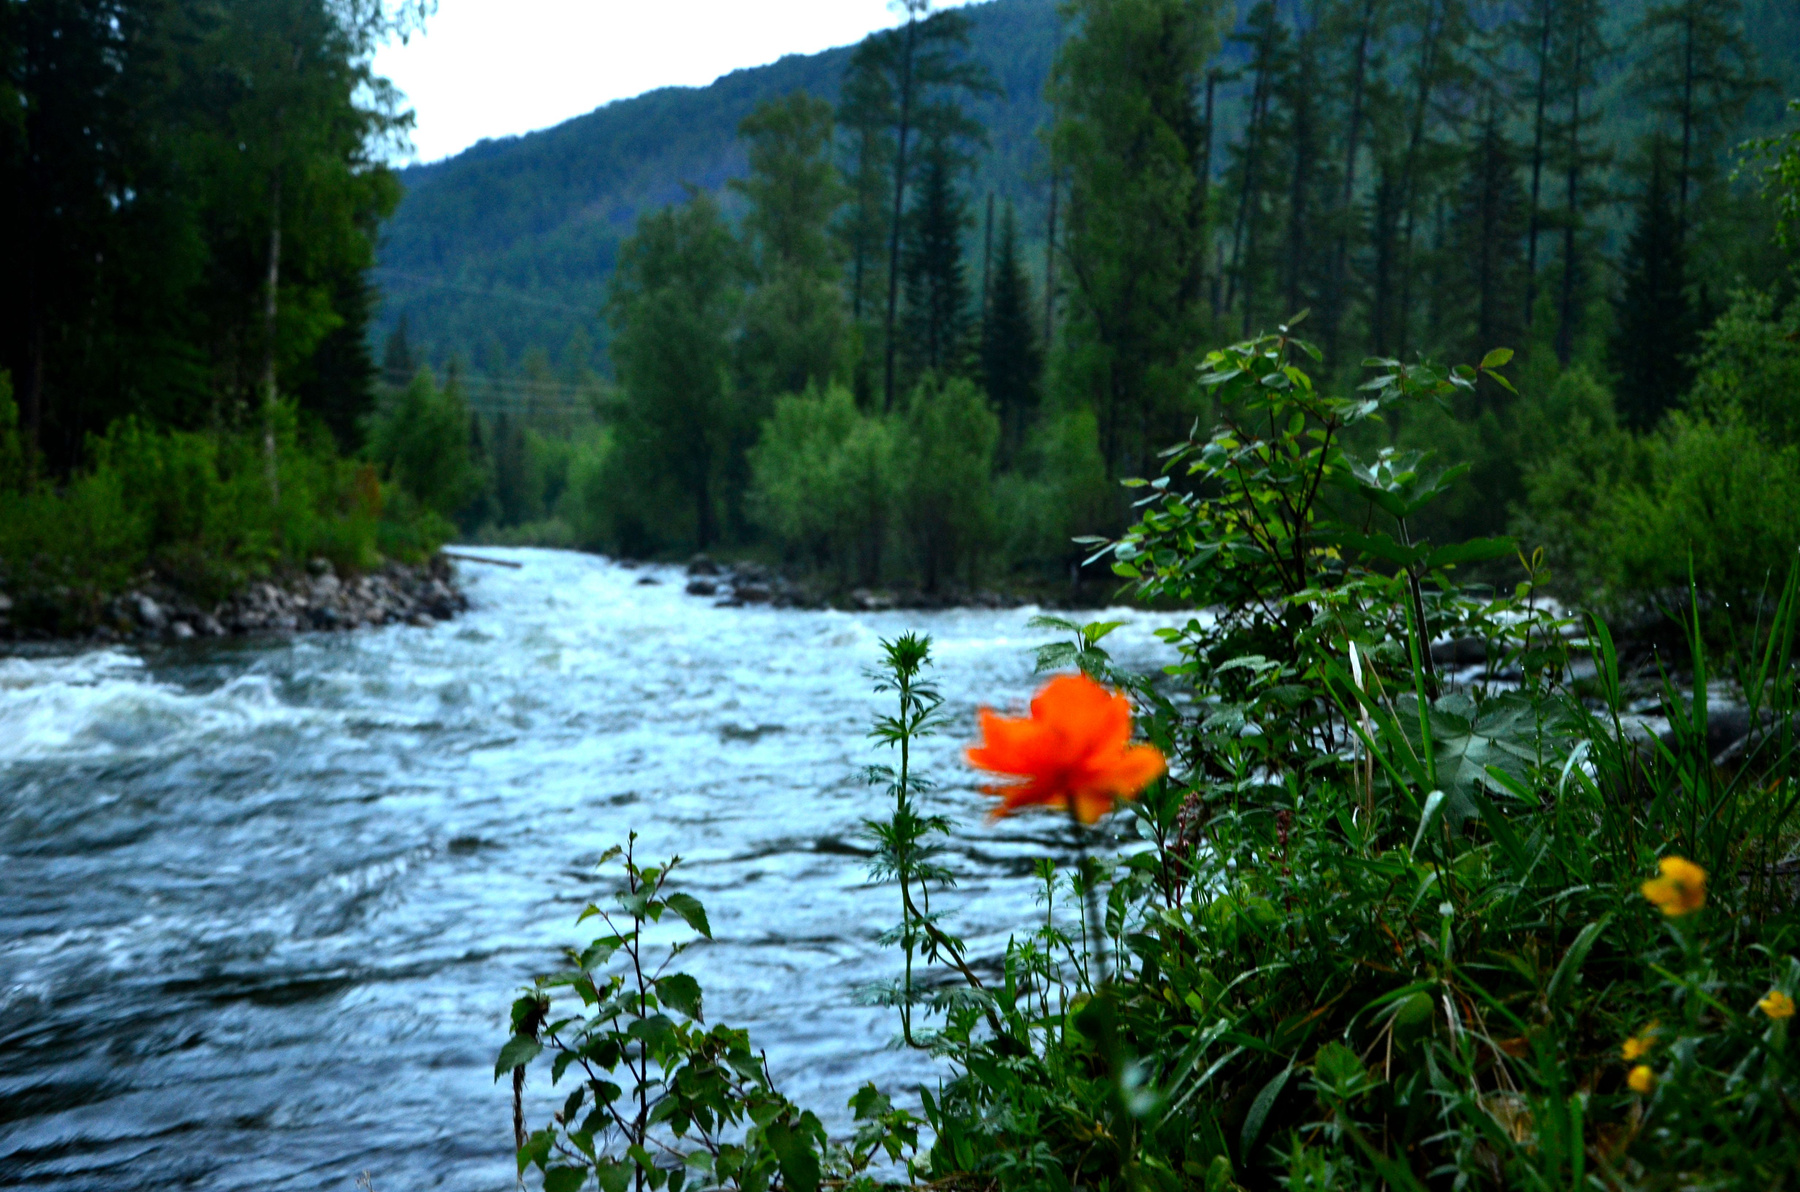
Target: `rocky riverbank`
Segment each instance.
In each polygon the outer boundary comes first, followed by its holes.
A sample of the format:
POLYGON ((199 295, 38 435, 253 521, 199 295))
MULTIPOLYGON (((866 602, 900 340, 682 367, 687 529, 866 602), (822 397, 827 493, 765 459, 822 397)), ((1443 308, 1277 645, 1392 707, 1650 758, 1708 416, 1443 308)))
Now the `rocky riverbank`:
POLYGON ((392 563, 370 572, 341 577, 326 559, 314 559, 305 573, 259 579, 221 602, 203 602, 162 579, 151 578, 105 601, 84 600, 65 590, 12 595, 0 590, 0 641, 92 640, 97 642, 183 640, 259 634, 289 634, 308 631, 342 631, 398 623, 426 625, 452 618, 469 606, 448 560, 438 557, 421 566, 392 563))
POLYGON ((707 599, 722 607, 761 605, 778 608, 836 608, 859 611, 883 611, 892 609, 1009 608, 1031 603, 1049 603, 1040 597, 985 590, 969 591, 949 586, 937 594, 911 589, 894 590, 858 588, 830 591, 807 582, 798 581, 756 562, 722 562, 700 554, 687 563, 686 594, 707 599))

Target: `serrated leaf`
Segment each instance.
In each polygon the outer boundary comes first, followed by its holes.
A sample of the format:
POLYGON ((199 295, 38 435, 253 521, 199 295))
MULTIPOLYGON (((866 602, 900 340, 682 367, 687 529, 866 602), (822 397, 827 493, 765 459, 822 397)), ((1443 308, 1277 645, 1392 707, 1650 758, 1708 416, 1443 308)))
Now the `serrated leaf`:
POLYGON ((705 910, 699 900, 685 893, 675 893, 667 896, 665 900, 668 907, 673 910, 695 930, 708 940, 713 938, 705 910))
POLYGON ((495 1066, 495 1080, 530 1062, 542 1052, 544 1046, 537 1040, 524 1036, 513 1036, 501 1049, 495 1066))
POLYGON ((685 973, 676 973, 655 981, 656 995, 663 1006, 672 1009, 697 1022, 704 1022, 702 1010, 702 990, 695 978, 685 973))

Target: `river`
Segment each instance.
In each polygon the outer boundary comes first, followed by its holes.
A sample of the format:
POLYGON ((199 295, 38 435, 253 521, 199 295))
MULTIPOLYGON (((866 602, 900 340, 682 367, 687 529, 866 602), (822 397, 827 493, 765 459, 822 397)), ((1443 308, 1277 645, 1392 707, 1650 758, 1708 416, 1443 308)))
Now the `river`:
MULTIPOLYGON (((641 857, 682 853, 681 885, 706 901, 717 941, 683 958, 706 988, 708 1019, 750 1028, 785 1092, 841 1128, 849 1093, 870 1077, 900 1098, 937 1073, 930 1060, 893 1049, 891 1012, 858 1004, 856 992, 896 968, 875 938, 897 915, 893 892, 868 884, 860 821, 884 809, 860 768, 879 759, 864 733, 881 704, 865 676, 882 638, 913 628, 933 634, 951 729, 924 750, 956 827, 950 858, 961 879, 951 922, 989 956, 1034 913, 1029 863, 1061 848, 1053 820, 1024 818, 994 823, 956 758, 980 703, 1021 705, 1033 689, 1031 610, 851 613, 722 608, 684 593, 681 573, 557 551, 491 551, 522 568, 463 567, 473 611, 443 626, 128 650, 47 650, 0 657, 0 1186, 52 1189, 346 1189, 500 1191, 512 1187, 509 1091, 492 1077, 511 996, 582 935, 573 918, 607 888, 593 870, 598 855, 636 829, 641 857)), ((1163 658, 1153 617, 1120 610, 1114 653, 1146 668, 1163 658)), ((531 1084, 540 1123, 549 1099, 544 1074, 531 1084)))

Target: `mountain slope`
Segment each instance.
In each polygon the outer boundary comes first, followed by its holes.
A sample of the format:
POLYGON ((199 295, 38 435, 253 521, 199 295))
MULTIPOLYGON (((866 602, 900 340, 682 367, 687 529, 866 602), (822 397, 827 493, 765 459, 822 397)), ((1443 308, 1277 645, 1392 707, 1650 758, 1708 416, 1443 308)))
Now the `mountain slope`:
MULTIPOLYGON (((735 126, 760 100, 801 89, 834 100, 852 50, 847 47, 732 73, 704 88, 667 88, 613 103, 548 130, 478 145, 453 158, 403 171, 406 199, 386 229, 376 279, 384 295, 383 326, 406 316, 415 337, 441 353, 459 351, 481 368, 502 368, 532 344, 555 350, 578 335, 572 352, 584 356, 601 337, 597 314, 619 242, 629 234, 638 212, 681 199, 686 183, 714 191, 745 168, 735 126)), ((973 105, 974 114, 990 129, 991 145, 974 185, 1018 200, 1033 214, 1042 204, 1041 154, 1035 131, 1047 113, 1042 94, 1059 35, 1055 0, 994 0, 968 9, 973 21, 972 54, 992 70, 1005 94, 973 105)))

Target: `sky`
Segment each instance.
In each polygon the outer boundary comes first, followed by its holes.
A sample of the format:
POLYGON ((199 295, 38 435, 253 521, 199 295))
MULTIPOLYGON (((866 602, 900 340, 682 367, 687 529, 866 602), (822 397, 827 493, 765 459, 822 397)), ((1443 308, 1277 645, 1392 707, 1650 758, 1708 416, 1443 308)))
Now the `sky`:
MULTIPOLYGON (((416 114, 412 160, 428 162, 452 155, 484 138, 518 134, 551 126, 610 102, 669 85, 702 86, 733 70, 767 64, 789 53, 812 53, 857 41, 902 19, 887 0, 440 0, 436 15, 406 44, 390 44, 377 52, 375 69, 398 85, 416 114)), ((932 7, 955 7, 965 0, 938 0, 932 7)))

